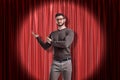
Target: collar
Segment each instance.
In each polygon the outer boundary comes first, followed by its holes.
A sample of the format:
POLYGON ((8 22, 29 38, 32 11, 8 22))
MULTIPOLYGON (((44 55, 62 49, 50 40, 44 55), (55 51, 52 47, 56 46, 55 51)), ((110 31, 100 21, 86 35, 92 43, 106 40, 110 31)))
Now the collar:
POLYGON ((64 26, 60 26, 62 27, 58 27, 58 30, 61 30, 67 28, 64 26))

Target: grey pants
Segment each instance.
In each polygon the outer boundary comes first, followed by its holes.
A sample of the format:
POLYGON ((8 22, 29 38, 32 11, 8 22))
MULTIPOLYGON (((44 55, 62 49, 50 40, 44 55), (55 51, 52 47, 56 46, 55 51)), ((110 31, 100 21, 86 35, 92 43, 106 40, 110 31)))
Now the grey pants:
POLYGON ((72 65, 71 60, 67 60, 67 61, 60 62, 53 60, 53 62, 51 68, 50 76, 50 80, 58 80, 59 77, 61 73, 62 75, 62 79, 65 80, 71 80, 72 72, 72 65))

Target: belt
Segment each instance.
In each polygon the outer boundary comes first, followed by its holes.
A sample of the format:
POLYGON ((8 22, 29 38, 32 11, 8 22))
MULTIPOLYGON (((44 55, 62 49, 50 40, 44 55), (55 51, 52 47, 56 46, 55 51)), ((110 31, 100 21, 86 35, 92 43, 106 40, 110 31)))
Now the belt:
POLYGON ((71 58, 66 58, 61 60, 59 59, 53 59, 59 62, 68 61, 66 60, 71 60, 71 58))

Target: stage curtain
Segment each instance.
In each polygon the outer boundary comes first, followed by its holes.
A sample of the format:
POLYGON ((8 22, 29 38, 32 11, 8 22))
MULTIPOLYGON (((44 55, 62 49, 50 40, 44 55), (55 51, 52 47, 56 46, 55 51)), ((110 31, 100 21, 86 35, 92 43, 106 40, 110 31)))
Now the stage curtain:
MULTIPOLYGON (((75 37, 74 35, 74 40, 71 47, 72 65, 72 70, 73 68, 72 75, 72 80, 82 80, 93 79, 98 80, 105 79, 109 79, 107 73, 109 72, 106 67, 107 66, 106 62, 107 50, 107 38, 110 38, 107 34, 106 26, 108 26, 107 18, 106 16, 108 15, 106 9, 107 9, 105 3, 107 3, 103 0, 84 0, 86 1, 80 0, 27 0, 19 0, 21 1, 13 0, 3 0, 1 5, 3 6, 2 9, 2 13, 4 14, 3 21, 2 21, 4 26, 3 29, 3 42, 4 44, 3 49, 4 47, 3 52, 6 54, 2 54, 3 57, 1 58, 3 63, 2 68, 3 69, 2 76, 3 74, 2 79, 4 80, 8 79, 9 80, 17 79, 15 80, 49 80, 49 75, 52 62, 53 58, 53 50, 52 52, 53 47, 47 50, 44 50, 37 41, 32 35, 32 32, 38 33, 44 42, 46 41, 46 37, 53 31, 57 30, 57 26, 55 20, 55 14, 58 13, 63 13, 66 17, 67 19, 66 26, 74 31, 75 37), (104 72, 102 76, 102 74, 101 70, 104 72)), ((109 1, 109 7, 112 3, 112 1, 109 1)), ((62 80, 60 76, 59 80, 62 80)), ((113 9, 114 11, 114 7, 112 7, 113 9)))

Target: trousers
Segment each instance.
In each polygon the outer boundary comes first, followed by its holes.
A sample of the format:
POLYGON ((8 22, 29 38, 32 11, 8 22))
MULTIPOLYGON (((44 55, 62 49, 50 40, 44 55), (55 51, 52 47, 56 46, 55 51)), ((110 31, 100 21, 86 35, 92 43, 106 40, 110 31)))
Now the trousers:
POLYGON ((60 62, 55 60, 54 59, 51 67, 50 76, 50 80, 58 80, 58 79, 60 75, 61 73, 62 75, 62 80, 71 80, 72 72, 72 64, 71 60, 64 61, 60 62))

